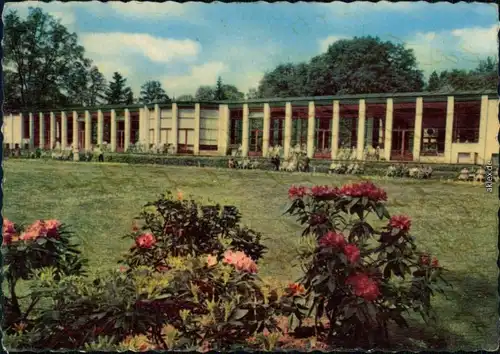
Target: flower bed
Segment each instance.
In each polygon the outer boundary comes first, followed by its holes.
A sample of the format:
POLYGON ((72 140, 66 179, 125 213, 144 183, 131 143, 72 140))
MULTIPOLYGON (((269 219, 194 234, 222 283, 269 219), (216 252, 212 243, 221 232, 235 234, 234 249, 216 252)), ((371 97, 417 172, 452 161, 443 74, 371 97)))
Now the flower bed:
POLYGON ((144 207, 126 238, 132 241, 130 251, 122 258, 118 270, 90 276, 85 274, 85 261, 71 242, 71 233, 57 220, 38 221, 26 228, 4 219, 4 257, 9 291, 6 296, 5 342, 15 349, 32 348, 106 350, 128 349, 133 350, 198 350, 270 350, 298 345, 302 349, 342 347, 391 347, 394 325, 408 327, 407 312, 417 312, 426 322, 433 319, 431 298, 435 292, 442 292, 443 269, 435 257, 419 250, 411 234, 411 220, 405 215, 390 215, 385 206, 387 194, 371 182, 340 186, 292 186, 288 191, 291 202, 286 214, 296 218, 303 227, 302 241, 298 257, 305 275, 286 286, 270 285, 259 277, 259 261, 266 252, 259 233, 240 225, 241 216, 235 206, 201 205, 180 195, 165 194, 144 207), (30 279, 29 303, 21 304, 16 293, 16 282, 30 279), (387 222, 382 229, 376 230, 368 221, 369 214, 387 222))

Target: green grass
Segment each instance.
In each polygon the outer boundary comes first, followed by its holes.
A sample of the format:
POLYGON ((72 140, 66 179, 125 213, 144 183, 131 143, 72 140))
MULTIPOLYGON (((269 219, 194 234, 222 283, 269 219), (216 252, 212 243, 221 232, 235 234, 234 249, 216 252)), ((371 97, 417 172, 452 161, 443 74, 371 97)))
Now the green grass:
MULTIPOLYGON (((261 274, 284 280, 295 280, 300 274, 299 270, 292 267, 295 257, 294 250, 301 230, 293 220, 282 216, 287 200, 288 185, 301 183, 328 184, 341 184, 362 179, 354 176, 340 176, 292 174, 258 171, 142 165, 80 163, 28 160, 10 160, 5 162, 4 207, 3 215, 17 222, 27 223, 40 218, 57 218, 69 225, 81 242, 83 252, 94 270, 115 268, 117 259, 130 247, 130 242, 120 237, 129 232, 133 218, 144 204, 166 190, 178 190, 202 200, 211 200, 236 206, 242 211, 244 224, 264 234, 270 252, 261 263, 261 274)), ((389 195, 388 208, 391 214, 404 213, 413 218, 413 232, 421 248, 437 254, 443 266, 449 269, 448 277, 454 286, 449 292, 450 300, 439 297, 433 301, 440 318, 434 330, 445 337, 448 350, 465 349, 494 349, 498 343, 496 324, 498 303, 497 284, 498 269, 496 265, 497 252, 496 211, 498 207, 498 193, 490 194, 482 186, 439 182, 441 181, 397 180, 375 178, 374 182, 385 189, 389 195)))

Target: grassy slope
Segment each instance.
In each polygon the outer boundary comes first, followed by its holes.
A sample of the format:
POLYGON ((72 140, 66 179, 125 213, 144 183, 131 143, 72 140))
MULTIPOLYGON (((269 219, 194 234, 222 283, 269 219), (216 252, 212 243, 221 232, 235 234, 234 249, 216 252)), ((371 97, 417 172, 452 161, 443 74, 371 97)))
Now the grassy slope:
MULTIPOLYGON (((120 238, 130 230, 132 218, 137 215, 142 205, 165 190, 180 190, 186 195, 192 194, 198 198, 236 205, 242 211, 244 224, 265 234, 269 253, 261 265, 263 275, 293 280, 299 276, 299 271, 293 268, 295 243, 301 230, 294 221, 280 216, 287 201, 287 190, 290 184, 308 183, 321 184, 340 184, 355 181, 358 177, 275 173, 259 171, 221 170, 205 168, 153 166, 116 164, 70 163, 29 160, 11 160, 4 163, 6 182, 4 186, 4 215, 15 222, 30 222, 39 218, 57 218, 70 225, 81 241, 84 254, 88 257, 94 270, 115 267, 121 253, 127 250, 131 243, 120 238)), ((413 218, 413 232, 422 247, 438 255, 442 264, 450 270, 448 277, 455 287, 450 293, 452 301, 439 298, 435 300, 435 306, 441 317, 439 326, 441 333, 449 333, 448 344, 455 348, 494 348, 497 342, 495 322, 497 317, 496 214, 498 195, 488 193, 480 186, 427 181, 389 180, 379 178, 374 181, 389 193, 388 207, 391 214, 404 213, 413 218)))

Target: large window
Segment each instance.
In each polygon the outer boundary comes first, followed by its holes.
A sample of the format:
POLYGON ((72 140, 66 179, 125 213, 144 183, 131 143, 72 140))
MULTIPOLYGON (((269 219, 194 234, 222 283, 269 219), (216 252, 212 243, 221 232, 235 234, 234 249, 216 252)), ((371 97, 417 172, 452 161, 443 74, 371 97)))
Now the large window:
POLYGON ((444 153, 445 146, 446 128, 447 102, 424 102, 423 104, 422 121, 421 148, 420 154, 423 156, 437 156, 444 153))
POLYGON ((385 125, 386 108, 386 104, 378 104, 370 103, 366 105, 365 130, 365 146, 382 149, 384 147, 385 125))
POLYGON ((70 147, 73 142, 73 120, 72 115, 67 114, 67 143, 70 147))
POLYGON ((357 139, 358 121, 359 113, 358 104, 344 104, 340 103, 339 108, 339 133, 338 148, 355 148, 357 144, 357 139))
POLYGON ((294 147, 298 145, 302 146, 303 145, 307 144, 308 117, 308 107, 292 107, 292 127, 291 146, 294 147))
POLYGON ((262 107, 249 108, 249 154, 258 156, 262 154, 263 136, 263 121, 264 115, 262 107))
POLYGON ((284 147, 284 140, 285 118, 285 107, 271 107, 270 134, 270 139, 269 143, 270 147, 280 146, 284 147))
POLYGON ((29 116, 28 114, 24 114, 22 115, 23 123, 23 139, 27 139, 30 138, 29 133, 29 116))
POLYGON ((452 141, 455 143, 479 143, 480 114, 481 110, 481 103, 480 99, 475 101, 459 101, 454 103, 454 115, 453 134, 452 141))
POLYGON ((218 121, 219 115, 217 110, 212 110, 208 107, 202 107, 200 114, 200 145, 199 149, 213 151, 218 149, 217 141, 218 135, 218 121))
POLYGON ((314 157, 319 158, 330 158, 331 154, 332 125, 333 119, 333 109, 331 105, 327 106, 315 106, 315 137, 314 146, 315 148, 314 157))
POLYGON ((243 110, 241 109, 230 109, 230 145, 238 145, 242 144, 242 120, 243 110))
POLYGON ((131 143, 136 144, 139 140, 140 122, 140 118, 138 110, 134 112, 130 112, 131 118, 131 126, 130 137, 131 143))

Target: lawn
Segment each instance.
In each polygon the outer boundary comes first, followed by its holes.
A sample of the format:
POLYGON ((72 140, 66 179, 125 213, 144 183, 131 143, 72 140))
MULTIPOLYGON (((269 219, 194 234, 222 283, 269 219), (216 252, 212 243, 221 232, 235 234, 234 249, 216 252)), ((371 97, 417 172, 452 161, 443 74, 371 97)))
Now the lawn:
MULTIPOLYGON (((293 267, 296 243, 301 230, 295 222, 282 216, 287 200, 287 189, 292 184, 341 184, 361 179, 353 176, 341 176, 290 174, 273 172, 145 165, 79 163, 31 160, 9 160, 4 163, 4 216, 16 222, 26 223, 41 218, 57 218, 69 225, 81 242, 82 249, 93 270, 116 268, 116 262, 130 246, 130 241, 120 238, 130 230, 133 218, 144 204, 166 190, 181 191, 186 196, 191 194, 201 200, 209 200, 237 206, 242 211, 244 224, 262 233, 270 251, 260 265, 261 275, 285 280, 294 280, 300 275, 299 270, 293 267)), ((440 318, 434 330, 445 336, 448 350, 467 349, 493 349, 497 347, 498 339, 496 328, 498 302, 497 234, 498 193, 490 194, 482 186, 428 181, 392 180, 377 178, 374 182, 388 192, 388 209, 392 214, 403 213, 413 217, 412 229, 421 248, 437 254, 442 265, 450 270, 447 276, 453 286, 449 293, 450 301, 440 297, 433 301, 440 318)))

